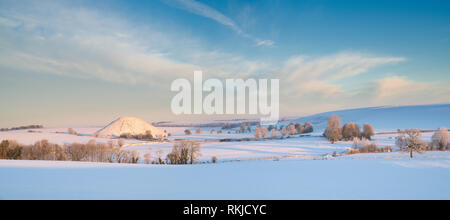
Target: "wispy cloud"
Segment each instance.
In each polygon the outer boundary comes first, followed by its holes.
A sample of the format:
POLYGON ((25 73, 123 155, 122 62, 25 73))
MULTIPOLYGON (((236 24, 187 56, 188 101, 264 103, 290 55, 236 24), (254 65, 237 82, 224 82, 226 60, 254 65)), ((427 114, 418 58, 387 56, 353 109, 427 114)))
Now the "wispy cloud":
POLYGON ((211 19, 223 25, 227 26, 233 30, 238 34, 242 36, 253 40, 256 46, 263 46, 270 47, 274 46, 274 42, 270 40, 262 40, 254 37, 242 30, 242 28, 238 25, 230 18, 226 16, 217 10, 205 4, 198 2, 194 0, 161 0, 171 6, 177 8, 187 11, 191 13, 211 19))
POLYGON ((311 93, 321 94, 324 97, 329 97, 341 93, 339 84, 334 84, 334 81, 345 78, 354 76, 365 73, 371 69, 383 65, 404 62, 406 59, 402 57, 376 56, 354 52, 343 52, 340 53, 313 58, 302 55, 292 57, 286 61, 280 70, 274 71, 274 74, 282 76, 290 86, 286 92, 298 96, 307 95, 311 93))
MULTIPOLYGON (((45 7, 34 7, 31 1, 29 7, 21 7, 5 9, 0 9, 0 45, 2 49, 0 53, 0 68, 20 72, 53 74, 84 78, 93 78, 111 82, 134 84, 149 84, 155 90, 170 84, 171 80, 182 77, 189 77, 196 70, 202 70, 210 77, 248 76, 265 65, 261 62, 248 60, 237 55, 205 50, 200 47, 190 47, 186 49, 175 40, 177 33, 167 33, 162 30, 157 30, 145 28, 145 33, 140 32, 127 23, 126 19, 87 8, 81 8, 73 9, 64 5, 51 2, 45 7), (147 36, 144 40, 137 36, 147 36)), ((184 42, 190 42, 189 36, 185 36, 184 42)), ((44 1, 36 4, 45 4, 44 1)))
MULTIPOLYGON (((371 54, 354 52, 344 52, 313 57, 299 54, 283 61, 252 60, 242 55, 206 49, 188 36, 184 36, 182 44, 177 41, 178 33, 172 33, 151 27, 136 27, 127 23, 127 19, 112 13, 104 13, 88 8, 73 8, 51 1, 47 6, 41 1, 37 2, 31 1, 27 5, 14 8, 0 8, 0 72, 19 74, 23 72, 41 74, 54 74, 128 84, 148 84, 155 94, 171 95, 168 89, 172 80, 182 77, 190 79, 194 70, 203 70, 207 78, 248 78, 258 76, 262 78, 279 78, 281 85, 281 104, 286 106, 281 112, 285 114, 295 114, 319 112, 341 108, 359 107, 369 105, 402 104, 449 101, 450 90, 440 83, 430 84, 420 83, 405 77, 396 76, 383 78, 382 74, 371 71, 378 67, 405 62, 406 57, 390 56, 379 56, 371 54), (358 81, 356 86, 345 82, 353 77, 367 73, 374 74, 363 82, 358 81), (194 46, 184 47, 185 41, 194 46)), ((240 30, 234 22, 224 16, 217 16, 217 11, 195 5, 197 12, 205 14, 236 31, 240 30)), ((272 46, 273 42, 266 40, 259 40, 259 45, 272 46)))

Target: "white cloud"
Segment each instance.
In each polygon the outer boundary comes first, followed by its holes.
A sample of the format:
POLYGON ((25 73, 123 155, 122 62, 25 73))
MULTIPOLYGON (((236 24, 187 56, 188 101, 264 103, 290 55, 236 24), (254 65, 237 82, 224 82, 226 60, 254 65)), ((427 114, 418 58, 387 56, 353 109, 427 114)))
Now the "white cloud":
POLYGON ((5 27, 0 28, 0 45, 3 49, 0 53, 0 68, 16 71, 54 74, 85 78, 94 78, 107 81, 122 83, 145 83, 151 85, 155 89, 162 87, 166 89, 172 80, 182 77, 190 78, 194 70, 202 70, 210 77, 229 77, 248 76, 266 66, 261 62, 248 60, 242 57, 217 51, 206 51, 197 45, 195 39, 191 39, 187 36, 183 38, 183 42, 176 41, 178 34, 164 32, 156 29, 148 28, 133 29, 123 18, 86 8, 73 9, 52 2, 48 5, 43 5, 39 8, 32 5, 26 10, 18 9, 0 9, 0 15, 16 21, 20 24, 19 28, 5 27), (191 44, 186 48, 182 47, 187 43, 191 44), (144 39, 137 36, 146 36, 144 39))
POLYGON ((233 30, 238 34, 245 37, 254 40, 257 46, 263 46, 272 47, 274 44, 274 42, 270 40, 262 40, 254 37, 242 30, 242 28, 238 25, 230 18, 213 8, 205 4, 198 2, 194 0, 162 0, 167 4, 173 7, 181 9, 189 12, 195 14, 211 19, 223 25, 227 26, 233 30))
POLYGON ((380 66, 388 64, 402 62, 407 59, 400 57, 386 57, 369 55, 360 53, 343 52, 335 54, 314 58, 306 56, 294 56, 286 61, 281 69, 274 71, 273 77, 279 76, 288 86, 285 92, 291 96, 296 97, 306 96, 312 94, 318 94, 323 98, 328 98, 332 96, 342 95, 344 91, 341 91, 342 86, 334 81, 365 73, 371 69, 380 66))
POLYGON ((402 62, 406 60, 404 57, 390 57, 376 56, 359 53, 343 52, 344 53, 339 53, 316 58, 311 58, 304 56, 296 56, 286 61, 282 71, 287 74, 289 80, 305 80, 321 78, 321 79, 334 80, 357 75, 368 71, 369 69, 383 65, 402 62))
POLYGON ((235 31, 239 34, 243 34, 243 32, 239 26, 235 24, 235 22, 231 19, 224 15, 218 11, 204 4, 198 2, 194 0, 164 0, 167 4, 177 8, 185 10, 191 13, 193 13, 204 17, 212 19, 221 24, 229 27, 235 31))
POLYGON ((257 40, 256 45, 259 46, 265 46, 270 47, 274 46, 275 43, 273 41, 269 40, 257 40))

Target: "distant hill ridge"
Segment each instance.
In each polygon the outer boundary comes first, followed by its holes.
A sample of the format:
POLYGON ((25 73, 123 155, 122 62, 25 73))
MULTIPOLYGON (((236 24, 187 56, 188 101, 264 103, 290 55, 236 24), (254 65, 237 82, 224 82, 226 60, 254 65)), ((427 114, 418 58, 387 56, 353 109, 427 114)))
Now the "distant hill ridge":
POLYGON ((323 132, 326 127, 328 118, 333 115, 338 115, 344 123, 352 121, 359 124, 368 123, 372 124, 376 130, 381 131, 412 128, 429 129, 436 129, 442 127, 450 128, 450 104, 436 104, 432 105, 419 105, 397 106, 386 106, 352 109, 326 112, 298 118, 284 123, 282 124, 297 123, 311 122, 314 126, 316 132, 323 132))

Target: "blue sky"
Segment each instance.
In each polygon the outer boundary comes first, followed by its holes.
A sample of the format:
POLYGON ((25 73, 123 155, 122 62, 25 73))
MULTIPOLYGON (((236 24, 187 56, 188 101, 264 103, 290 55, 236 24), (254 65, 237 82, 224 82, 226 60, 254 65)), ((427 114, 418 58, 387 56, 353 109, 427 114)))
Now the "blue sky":
POLYGON ((172 80, 182 77, 191 79, 193 70, 203 70, 206 78, 279 78, 281 89, 281 115, 303 115, 332 110, 368 106, 444 103, 450 102, 450 61, 450 1, 261 1, 245 1, 241 0, 223 1, 165 0, 143 1, 10 1, 0 0, 0 96, 2 103, 0 110, 0 127, 37 123, 51 126, 74 125, 101 125, 119 116, 137 116, 150 121, 171 120, 185 120, 187 117, 171 115, 170 100, 174 94, 169 90, 172 80))

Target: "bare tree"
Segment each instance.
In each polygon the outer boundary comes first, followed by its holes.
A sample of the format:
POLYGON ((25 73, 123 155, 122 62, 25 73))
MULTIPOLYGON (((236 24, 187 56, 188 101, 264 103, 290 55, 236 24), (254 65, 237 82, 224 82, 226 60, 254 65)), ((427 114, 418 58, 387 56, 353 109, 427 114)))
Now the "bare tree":
POLYGON ((371 124, 367 123, 365 123, 363 127, 363 129, 362 136, 369 140, 371 140, 371 137, 375 134, 374 131, 374 130, 371 124))
POLYGON ((432 145, 433 147, 437 147, 440 150, 444 150, 447 148, 449 140, 449 133, 447 129, 448 128, 441 128, 433 134, 432 139, 432 145))
POLYGON ((406 130, 401 132, 396 139, 396 144, 401 150, 405 151, 410 152, 410 158, 413 158, 413 152, 415 152, 422 153, 425 149, 425 144, 421 139, 421 133, 419 129, 408 129, 406 130))
POLYGON ((342 134, 341 121, 339 117, 339 116, 334 115, 336 116, 331 116, 328 121, 328 124, 324 134, 327 139, 333 143, 342 139, 342 134))
POLYGON ((200 150, 200 145, 201 144, 190 141, 184 141, 174 145, 171 152, 166 157, 166 159, 167 163, 172 164, 188 164, 188 163, 192 164, 197 160, 200 155, 201 157, 200 150))

